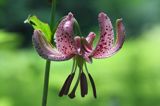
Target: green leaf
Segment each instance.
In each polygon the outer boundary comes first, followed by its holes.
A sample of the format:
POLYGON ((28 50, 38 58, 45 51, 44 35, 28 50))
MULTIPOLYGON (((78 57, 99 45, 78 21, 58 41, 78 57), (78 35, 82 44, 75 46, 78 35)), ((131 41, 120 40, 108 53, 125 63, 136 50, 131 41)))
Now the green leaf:
POLYGON ((41 30, 43 34, 44 34, 48 41, 51 41, 52 37, 52 33, 50 28, 48 24, 41 21, 35 16, 29 16, 24 22, 24 23, 28 23, 32 25, 32 27, 36 30, 41 30))

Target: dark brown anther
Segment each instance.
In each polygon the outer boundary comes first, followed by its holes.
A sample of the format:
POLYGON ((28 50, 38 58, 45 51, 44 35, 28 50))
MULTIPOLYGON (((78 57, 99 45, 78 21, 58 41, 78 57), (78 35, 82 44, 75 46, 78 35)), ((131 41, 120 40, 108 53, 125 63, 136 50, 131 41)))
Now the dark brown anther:
POLYGON ((69 91, 70 87, 74 77, 75 73, 72 73, 71 76, 68 81, 67 84, 65 91, 64 90, 64 95, 67 95, 69 91))
POLYGON ((72 90, 72 92, 68 95, 72 100, 75 96, 75 90, 72 90))
POLYGON ((72 91, 71 92, 68 96, 72 99, 75 97, 75 93, 79 83, 80 78, 79 80, 80 76, 81 75, 79 75, 75 85, 72 91))
POLYGON ((88 74, 91 84, 93 92, 94 97, 97 98, 96 89, 96 87, 93 79, 91 75, 89 74, 88 74))
POLYGON ((73 73, 69 75, 65 81, 59 93, 59 96, 62 97, 63 95, 67 95, 69 91, 70 86, 74 76, 74 73, 73 73))
POLYGON ((88 92, 88 87, 86 75, 85 76, 84 72, 82 72, 80 78, 80 84, 81 92, 81 96, 84 97, 88 92))

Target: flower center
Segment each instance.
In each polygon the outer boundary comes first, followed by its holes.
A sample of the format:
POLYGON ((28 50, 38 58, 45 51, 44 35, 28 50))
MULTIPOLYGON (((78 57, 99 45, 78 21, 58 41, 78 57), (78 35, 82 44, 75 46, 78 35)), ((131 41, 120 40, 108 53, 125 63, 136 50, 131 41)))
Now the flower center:
POLYGON ((91 49, 93 49, 91 44, 89 44, 87 40, 83 37, 76 36, 75 38, 74 38, 77 50, 78 53, 76 54, 78 55, 85 59, 86 61, 90 63, 91 61, 91 60, 90 56, 93 50, 91 49))

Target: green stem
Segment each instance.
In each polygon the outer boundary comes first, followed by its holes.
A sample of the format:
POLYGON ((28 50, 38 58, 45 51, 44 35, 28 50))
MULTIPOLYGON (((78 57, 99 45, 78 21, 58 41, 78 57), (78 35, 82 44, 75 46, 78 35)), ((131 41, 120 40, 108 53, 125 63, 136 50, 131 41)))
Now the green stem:
POLYGON ((46 61, 45 73, 44 84, 43 93, 42 102, 42 106, 46 106, 47 104, 48 88, 49 83, 49 79, 50 68, 50 64, 51 64, 49 60, 46 61))
POLYGON ((73 58, 73 63, 71 73, 73 73, 75 68, 76 64, 75 58, 73 58))
POLYGON ((85 64, 85 68, 88 75, 89 73, 86 62, 83 64, 85 64))
POLYGON ((82 36, 81 29, 80 31, 80 26, 76 19, 75 19, 74 23, 75 27, 75 33, 80 36, 82 36))
MULTIPOLYGON (((51 13, 51 17, 50 26, 52 33, 53 31, 53 30, 55 23, 55 19, 56 7, 56 0, 52 0, 52 4, 51 13)), ((52 36, 53 36, 53 35, 52 34, 52 36)))
MULTIPOLYGON (((44 81, 43 95, 42 100, 42 106, 47 106, 47 102, 48 92, 49 78, 50 69, 51 61, 50 60, 46 60, 45 72, 44 81)), ((55 23, 54 25, 55 21, 55 17, 56 5, 56 0, 52 0, 51 16, 51 18, 50 26, 52 33, 52 37, 50 38, 53 38, 54 33, 53 30, 55 23)), ((53 41, 52 40, 54 39, 51 39, 50 43, 51 42, 52 44, 53 41)))
POLYGON ((79 83, 80 77, 82 70, 80 68, 77 80, 75 85, 73 89, 74 93, 75 92, 77 88, 79 83))

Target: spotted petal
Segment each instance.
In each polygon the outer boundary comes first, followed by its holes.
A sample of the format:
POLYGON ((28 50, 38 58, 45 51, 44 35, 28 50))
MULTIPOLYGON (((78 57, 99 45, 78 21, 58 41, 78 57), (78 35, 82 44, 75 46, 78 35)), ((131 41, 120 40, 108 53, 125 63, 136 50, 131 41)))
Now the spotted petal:
MULTIPOLYGON (((125 30, 124 26, 122 22, 122 19, 118 19, 116 23, 117 25, 117 36, 115 46, 111 49, 110 54, 111 55, 115 54, 118 50, 120 50, 124 42, 125 38, 125 30)), ((108 56, 109 56, 109 55, 108 54, 108 56)))
POLYGON ((122 46, 124 42, 125 36, 125 30, 124 26, 122 22, 122 19, 118 19, 116 23, 117 27, 116 29, 117 31, 117 36, 115 44, 110 50, 106 52, 101 54, 102 55, 98 55, 92 56, 95 58, 106 58, 111 56, 117 52, 118 51, 119 51, 122 46))
POLYGON ((72 13, 69 13, 60 23, 58 26, 58 27, 55 34, 55 40, 58 51, 59 51, 63 54, 65 55, 74 54, 76 53, 76 48, 74 40, 73 27, 74 22, 75 18, 74 18, 72 13))
POLYGON ((105 57, 103 55, 107 53, 108 51, 109 53, 109 50, 113 47, 114 35, 112 24, 109 18, 105 13, 101 12, 98 17, 99 24, 100 28, 100 38, 98 43, 95 49, 92 54, 93 57, 96 58, 101 58, 105 57))
POLYGON ((73 54, 67 55, 65 55, 59 52, 55 49, 53 49, 51 44, 49 42, 48 43, 46 39, 40 30, 35 30, 32 37, 33 43, 34 46, 36 50, 41 57, 45 59, 56 61, 60 61, 67 60, 73 57, 73 54))
POLYGON ((81 41, 82 43, 83 57, 88 63, 92 63, 92 58, 91 60, 90 56, 92 52, 92 45, 90 44, 91 42, 90 43, 86 40, 87 39, 82 37, 81 41))
POLYGON ((87 41, 92 47, 93 43, 94 39, 95 39, 96 35, 94 32, 90 32, 86 38, 87 41))

